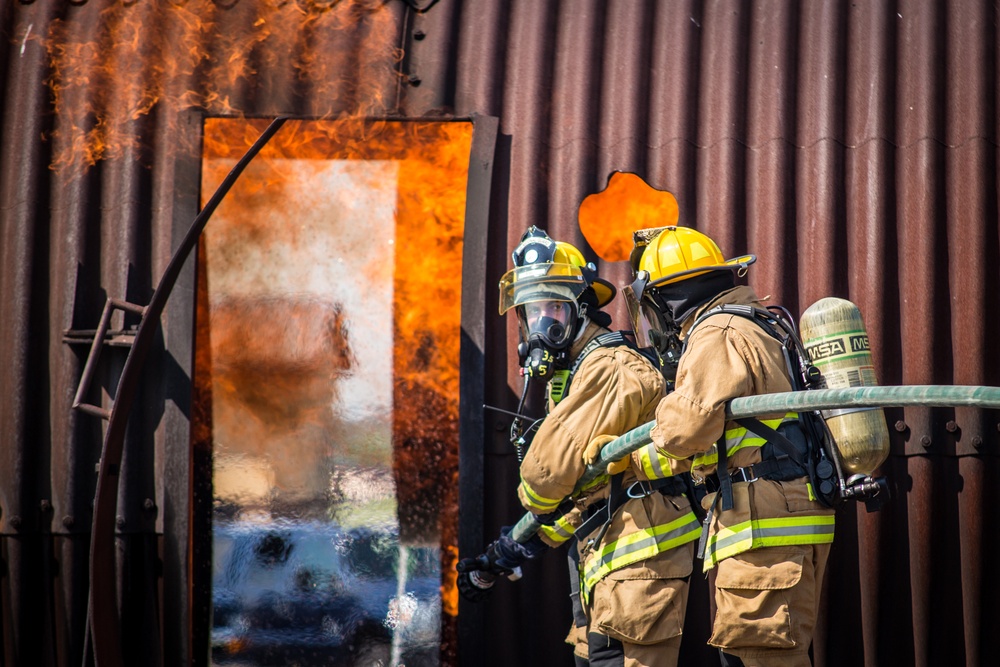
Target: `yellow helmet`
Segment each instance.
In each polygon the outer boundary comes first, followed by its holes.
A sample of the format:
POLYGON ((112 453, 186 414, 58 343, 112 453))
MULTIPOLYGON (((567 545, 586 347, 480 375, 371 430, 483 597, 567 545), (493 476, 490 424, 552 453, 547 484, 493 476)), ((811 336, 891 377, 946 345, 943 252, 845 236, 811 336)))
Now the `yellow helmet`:
POLYGON ((745 273, 748 266, 756 261, 755 255, 749 254, 726 260, 717 244, 708 236, 693 229, 682 227, 668 226, 661 228, 636 231, 633 235, 634 248, 630 257, 635 274, 633 283, 623 289, 625 303, 631 319, 637 342, 640 347, 653 347, 660 359, 665 376, 675 371, 680 352, 680 345, 677 337, 681 324, 659 298, 660 288, 715 271, 733 271, 740 275, 745 273))
POLYGON ((500 281, 500 315, 513 308, 518 318, 520 338, 518 353, 526 378, 549 378, 559 369, 568 369, 568 349, 588 320, 604 326, 610 323, 610 316, 598 310, 611 301, 617 291, 612 284, 597 277, 596 266, 586 261, 580 250, 568 243, 554 240, 543 230, 531 225, 526 231, 512 254, 514 268, 506 273, 500 281))
POLYGON ((643 251, 638 263, 637 271, 644 271, 649 275, 645 287, 652 288, 676 282, 707 273, 714 270, 733 270, 743 273, 749 265, 756 261, 756 255, 749 254, 726 260, 717 244, 706 235, 691 228, 668 226, 649 242, 643 251))
POLYGON ((587 262, 581 251, 570 243, 552 240, 545 231, 532 226, 525 233, 512 255, 514 268, 501 277, 499 313, 503 314, 512 307, 539 301, 577 301, 589 286, 596 296, 596 307, 601 308, 613 299, 616 289, 612 284, 598 277, 594 265, 587 262))

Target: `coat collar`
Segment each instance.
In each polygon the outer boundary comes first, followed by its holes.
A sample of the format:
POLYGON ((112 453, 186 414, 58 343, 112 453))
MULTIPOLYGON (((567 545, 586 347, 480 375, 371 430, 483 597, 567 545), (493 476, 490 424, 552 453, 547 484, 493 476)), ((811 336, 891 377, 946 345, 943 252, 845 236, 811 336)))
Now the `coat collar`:
POLYGON ((682 340, 686 338, 692 325, 701 315, 709 310, 718 306, 732 304, 762 306, 754 290, 750 286, 740 285, 722 292, 714 298, 699 308, 683 322, 679 338, 682 340))
POLYGON ((571 360, 575 360, 590 341, 599 336, 609 331, 609 330, 596 324, 592 321, 588 321, 587 325, 582 334, 572 344, 569 350, 569 356, 571 360))

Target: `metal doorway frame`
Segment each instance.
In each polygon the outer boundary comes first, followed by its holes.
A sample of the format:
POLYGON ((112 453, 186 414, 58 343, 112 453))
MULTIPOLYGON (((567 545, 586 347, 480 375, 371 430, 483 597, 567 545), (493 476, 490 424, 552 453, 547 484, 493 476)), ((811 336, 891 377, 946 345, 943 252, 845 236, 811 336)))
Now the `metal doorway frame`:
MULTIPOLYGON (((123 663, 121 621, 118 614, 115 536, 119 476, 128 419, 147 357, 159 332, 160 320, 175 285, 212 214, 250 162, 291 117, 281 115, 272 121, 224 180, 184 234, 147 306, 108 297, 76 392, 73 408, 107 421, 95 496, 90 555, 90 597, 86 632, 97 667, 120 667, 123 663), (115 310, 136 313, 140 318, 109 409, 85 402, 115 310)), ((494 154, 499 122, 496 117, 475 115, 465 118, 387 118, 378 120, 441 122, 469 121, 474 126, 468 171, 463 254, 461 320, 459 421, 459 549, 482 542, 483 421, 482 417, 485 326, 485 265, 494 154)), ((179 567, 175 581, 166 581, 164 588, 180 598, 172 603, 165 599, 163 613, 181 615, 181 637, 161 637, 162 645, 184 664, 208 664, 208 628, 201 628, 210 618, 210 585, 202 585, 197 574, 179 567)), ((163 471, 188 471, 187 479, 161 482, 187 486, 187 506, 175 508, 176 526, 190 519, 195 527, 203 525, 192 516, 199 483, 189 447, 184 460, 164 462, 163 471)), ((183 551, 191 564, 199 541, 207 538, 197 530, 188 530, 182 542, 165 527, 165 550, 183 551)), ((481 616, 460 624, 460 635, 477 634, 482 622, 481 616)), ((193 355, 194 326, 187 327, 187 339, 178 346, 193 355)), ((194 292, 189 283, 187 309, 193 322, 194 292)), ((164 553, 164 570, 170 569, 171 554, 164 553)), ((189 370, 192 359, 184 360, 189 370)), ((189 418, 185 427, 190 435, 189 418)))

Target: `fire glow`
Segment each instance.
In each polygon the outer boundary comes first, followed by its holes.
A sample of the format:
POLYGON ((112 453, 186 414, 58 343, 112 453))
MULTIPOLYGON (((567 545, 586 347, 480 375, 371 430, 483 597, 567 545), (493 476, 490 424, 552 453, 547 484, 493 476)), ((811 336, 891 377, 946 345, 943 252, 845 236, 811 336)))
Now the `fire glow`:
MULTIPOLYGON (((457 424, 461 257, 471 126, 467 123, 389 123, 361 120, 399 115, 401 82, 400 11, 385 0, 312 0, 306 3, 194 0, 184 2, 118 3, 93 1, 73 4, 43 24, 26 22, 10 31, 21 44, 21 54, 40 48, 51 72, 46 82, 53 121, 44 139, 51 145, 51 169, 67 180, 101 163, 118 161, 147 168, 171 168, 176 157, 240 158, 267 122, 236 119, 288 116, 320 120, 286 123, 223 201, 240 226, 225 231, 214 218, 209 225, 235 260, 241 247, 267 253, 268 222, 252 212, 279 201, 285 178, 280 160, 391 160, 399 165, 395 248, 380 265, 370 267, 368 279, 393 281, 391 370, 393 474, 396 480, 402 540, 440 543, 442 563, 442 661, 458 609, 453 567, 457 554, 457 424), (202 117, 228 117, 206 120, 203 138, 196 130, 202 117)), ((320 470, 303 471, 296 464, 310 444, 341 436, 344 428, 329 408, 350 373, 363 372, 351 348, 351 332, 336 304, 308 299, 230 299, 210 304, 211 284, 200 273, 192 414, 192 447, 209 453, 218 434, 287 453, 266 467, 249 458, 233 463, 232 490, 269 502, 268 487, 312 489, 323 482, 320 470)), ((215 160, 220 171, 202 173, 205 198, 224 177, 222 161, 215 160)), ((293 225, 283 231, 290 246, 309 244, 293 225)))
MULTIPOLYGON (((291 257, 318 241, 292 219, 278 230, 266 211, 283 209, 283 200, 296 189, 286 163, 316 161, 317 168, 331 160, 383 161, 395 164, 395 238, 393 244, 370 234, 365 238, 380 249, 365 267, 365 281, 392 281, 391 394, 392 475, 395 481, 400 540, 404 543, 440 545, 442 564, 442 659, 455 629, 450 626, 459 609, 453 569, 457 554, 457 500, 460 292, 467 173, 472 127, 464 122, 395 122, 348 119, 340 121, 289 121, 269 143, 222 203, 226 214, 210 223, 213 262, 237 262, 278 252, 275 233, 291 257)), ((337 447, 346 428, 329 408, 350 374, 365 373, 352 346, 352 329, 337 305, 300 299, 213 302, 210 283, 199 292, 200 311, 197 348, 210 347, 210 355, 194 373, 201 383, 210 383, 213 402, 238 406, 228 412, 214 410, 214 434, 258 429, 250 439, 281 448, 289 466, 273 472, 287 477, 316 455, 309 448, 337 447), (272 423, 295 424, 289 434, 274 434, 272 423)), ((211 119, 205 125, 203 195, 207 196, 267 123, 263 121, 211 119)))
POLYGON ((678 202, 672 193, 654 189, 635 173, 613 172, 604 191, 586 196, 579 208, 579 223, 581 231, 591 247, 604 261, 615 262, 628 259, 633 246, 632 231, 678 224, 679 214, 678 202))
POLYGON ((289 114, 318 119, 390 115, 400 79, 397 16, 380 0, 340 0, 301 2, 269 2, 193 0, 188 2, 76 3, 67 9, 73 17, 52 19, 44 28, 28 23, 15 31, 25 48, 44 47, 51 73, 47 80, 55 121, 49 137, 53 146, 52 169, 85 169, 103 160, 140 159, 153 127, 162 138, 155 149, 197 151, 196 139, 178 121, 180 112, 194 110, 220 116, 289 114))

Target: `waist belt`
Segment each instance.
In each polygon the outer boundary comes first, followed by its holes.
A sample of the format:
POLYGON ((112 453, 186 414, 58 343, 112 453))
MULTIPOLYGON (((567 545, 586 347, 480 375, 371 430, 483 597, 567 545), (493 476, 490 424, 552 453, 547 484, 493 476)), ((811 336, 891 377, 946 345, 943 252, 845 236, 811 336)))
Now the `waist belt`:
MULTIPOLYGON (((622 489, 622 474, 612 476, 609 498, 595 503, 587 508, 589 516, 574 532, 579 541, 583 541, 585 537, 599 528, 606 528, 617 510, 629 499, 636 499, 645 497, 657 492, 669 496, 676 496, 683 495, 688 489, 685 477, 675 476, 649 481, 636 481, 626 489, 622 489)), ((593 541, 598 543, 603 536, 603 531, 593 541)))
MULTIPOLYGON (((778 481, 785 481, 804 476, 808 473, 802 466, 789 458, 781 458, 764 461, 730 471, 728 476, 732 483, 747 482, 753 482, 759 479, 764 479, 778 481)), ((717 472, 705 477, 703 484, 710 494, 717 491, 722 487, 717 472)))

